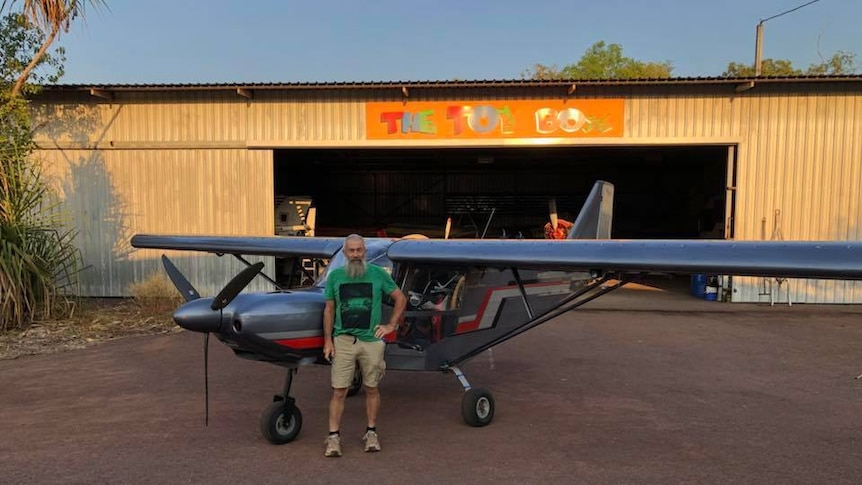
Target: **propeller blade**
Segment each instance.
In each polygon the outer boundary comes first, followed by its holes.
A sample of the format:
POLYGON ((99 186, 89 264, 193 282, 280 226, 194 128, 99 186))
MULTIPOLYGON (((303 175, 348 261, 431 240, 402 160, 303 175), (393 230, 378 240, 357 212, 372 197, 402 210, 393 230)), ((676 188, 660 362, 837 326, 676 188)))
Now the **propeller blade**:
POLYGON ((450 234, 452 221, 451 217, 448 217, 446 223, 444 233, 444 239, 448 239, 450 234))
POLYGON ((556 230, 558 225, 558 217, 556 203, 556 199, 550 199, 549 202, 550 221, 554 230, 556 230))
POLYGON ((307 227, 306 236, 313 237, 315 234, 316 212, 316 207, 311 206, 308 210, 305 224, 307 227))
POLYGON ((232 279, 219 293, 213 300, 211 307, 212 310, 220 310, 227 306, 254 278, 260 272, 264 265, 264 262, 259 262, 246 268, 232 279))
POLYGON ((169 277, 176 288, 187 302, 201 298, 198 292, 171 261, 167 256, 162 255, 162 262, 169 277))
POLYGON ((208 426, 208 409, 209 411, 208 402, 208 352, 209 332, 205 333, 204 346, 204 363, 205 385, 205 425, 208 426))

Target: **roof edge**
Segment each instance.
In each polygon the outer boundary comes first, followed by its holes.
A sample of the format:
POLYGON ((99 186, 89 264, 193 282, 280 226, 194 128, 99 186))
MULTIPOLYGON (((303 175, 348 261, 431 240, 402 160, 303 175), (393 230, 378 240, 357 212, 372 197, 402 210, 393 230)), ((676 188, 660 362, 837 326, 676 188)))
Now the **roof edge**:
POLYGON ((622 86, 712 84, 768 83, 773 84, 808 83, 862 82, 862 74, 845 75, 732 77, 691 77, 624 79, 504 80, 441 80, 328 82, 301 82, 271 83, 263 82, 241 83, 228 82, 222 83, 156 83, 126 84, 84 83, 43 85, 43 89, 51 91, 86 90, 94 89, 116 91, 179 90, 235 90, 244 89, 267 90, 323 90, 338 89, 449 88, 550 87, 570 86, 574 84, 580 86, 622 86))

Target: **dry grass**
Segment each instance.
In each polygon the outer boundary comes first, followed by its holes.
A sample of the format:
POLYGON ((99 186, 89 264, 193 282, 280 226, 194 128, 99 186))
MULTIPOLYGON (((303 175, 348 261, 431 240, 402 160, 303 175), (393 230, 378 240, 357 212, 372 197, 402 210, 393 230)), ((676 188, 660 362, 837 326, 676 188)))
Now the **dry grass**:
POLYGON ((0 333, 0 360, 12 359, 22 356, 49 353, 82 348, 102 342, 130 336, 161 334, 177 332, 181 330, 172 320, 172 313, 182 302, 181 296, 163 274, 155 273, 143 281, 130 286, 132 298, 90 299, 80 299, 68 317, 35 322, 24 329, 0 333))
POLYGON ((160 272, 154 272, 144 280, 129 286, 129 292, 138 306, 145 312, 155 314, 166 312, 171 312, 182 303, 182 297, 164 273, 160 272))

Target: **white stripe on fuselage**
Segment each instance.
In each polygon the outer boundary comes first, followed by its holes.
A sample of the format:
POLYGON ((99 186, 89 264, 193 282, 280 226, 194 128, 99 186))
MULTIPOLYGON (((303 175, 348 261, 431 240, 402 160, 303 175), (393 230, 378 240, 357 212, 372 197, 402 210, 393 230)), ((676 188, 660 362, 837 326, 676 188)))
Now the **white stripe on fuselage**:
MULTIPOLYGON (((481 314, 477 314, 465 316, 459 318, 459 323, 470 322, 474 321, 478 318, 481 318, 477 329, 488 328, 492 326, 500 310, 505 299, 522 296, 520 290, 517 286, 511 287, 497 288, 490 291, 490 295, 487 299, 487 305, 484 305, 484 310, 480 308, 481 314)), ((529 285, 525 286, 525 293, 529 296, 545 296, 558 295, 570 293, 570 282, 562 282, 558 284, 541 284, 533 286, 529 285)))

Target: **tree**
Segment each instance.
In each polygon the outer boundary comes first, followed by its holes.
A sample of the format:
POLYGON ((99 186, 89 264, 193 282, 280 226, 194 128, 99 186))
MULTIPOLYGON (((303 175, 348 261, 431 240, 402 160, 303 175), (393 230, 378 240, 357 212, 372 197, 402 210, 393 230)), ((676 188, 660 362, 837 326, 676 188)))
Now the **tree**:
POLYGON ((852 74, 856 72, 856 54, 843 51, 838 51, 827 59, 823 59, 820 63, 813 64, 808 68, 807 73, 813 75, 829 75, 852 74))
POLYGON ((97 6, 104 5, 103 0, 92 0, 88 2, 80 0, 3 0, 0 6, 0 13, 18 4, 22 4, 22 9, 19 13, 23 18, 27 28, 36 28, 42 33, 41 42, 36 52, 21 71, 12 88, 10 93, 12 97, 19 97, 35 68, 43 63, 49 49, 61 33, 68 32, 73 20, 79 17, 83 18, 87 3, 97 6))
POLYGON ((590 46, 576 63, 567 65, 562 68, 540 64, 536 64, 533 68, 522 73, 522 77, 533 79, 626 79, 649 78, 670 78, 673 68, 670 61, 655 62, 639 61, 623 55, 623 47, 618 44, 607 44, 603 41, 599 41, 590 46))
POLYGON ((63 49, 50 49, 61 30, 67 31, 72 20, 82 14, 83 3, 76 0, 21 0, 3 0, 0 4, 0 117, 0 331, 16 328, 30 322, 39 314, 48 316, 65 301, 66 285, 71 283, 79 265, 80 257, 74 245, 75 230, 69 229, 55 193, 44 177, 41 161, 34 159, 33 130, 26 96, 37 90, 31 82, 54 82, 62 75, 63 49), (21 11, 11 11, 15 5, 21 5, 21 11))
MULTIPOLYGON (((813 63, 806 70, 795 68, 790 60, 784 59, 763 59, 761 65, 761 76, 787 76, 810 75, 830 75, 851 74, 856 72, 855 62, 857 54, 839 51, 828 58, 822 59, 820 63, 813 63)), ((754 77, 756 73, 755 66, 750 64, 730 62, 721 76, 726 77, 754 77)))

